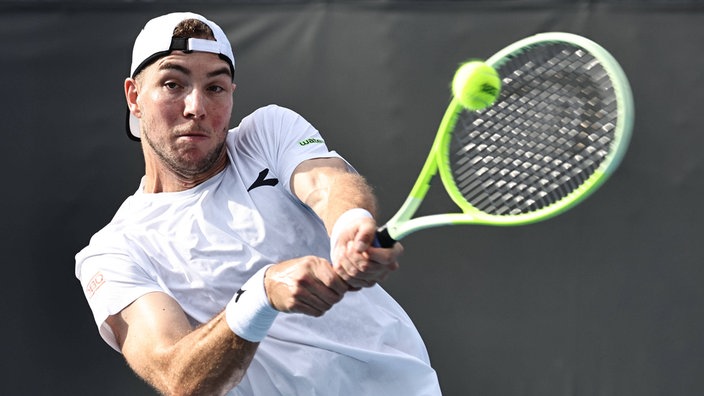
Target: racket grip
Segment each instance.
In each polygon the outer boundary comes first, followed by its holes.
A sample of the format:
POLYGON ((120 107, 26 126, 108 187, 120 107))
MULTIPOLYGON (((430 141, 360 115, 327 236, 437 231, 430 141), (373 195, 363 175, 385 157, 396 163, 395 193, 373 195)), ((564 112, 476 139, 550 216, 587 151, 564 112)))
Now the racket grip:
POLYGON ((383 226, 378 229, 376 233, 376 237, 374 242, 374 246, 379 247, 385 248, 389 248, 393 246, 397 241, 390 236, 386 227, 387 226, 383 226))

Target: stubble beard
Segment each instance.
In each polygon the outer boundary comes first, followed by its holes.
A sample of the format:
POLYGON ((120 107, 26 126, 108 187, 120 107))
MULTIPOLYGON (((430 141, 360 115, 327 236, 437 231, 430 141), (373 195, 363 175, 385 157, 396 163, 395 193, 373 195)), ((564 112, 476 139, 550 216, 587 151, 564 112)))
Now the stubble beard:
POLYGON ((225 139, 204 156, 194 160, 189 159, 188 156, 179 154, 179 149, 174 146, 170 146, 167 142, 161 141, 156 141, 150 138, 149 134, 144 133, 143 137, 156 155, 167 168, 184 179, 191 179, 204 174, 209 173, 221 157, 225 149, 225 139))

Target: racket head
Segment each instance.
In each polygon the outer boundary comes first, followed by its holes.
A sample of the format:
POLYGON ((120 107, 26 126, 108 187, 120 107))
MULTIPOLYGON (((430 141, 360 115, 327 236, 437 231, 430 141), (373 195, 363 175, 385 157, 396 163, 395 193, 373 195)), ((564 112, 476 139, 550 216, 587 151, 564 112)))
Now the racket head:
MULTIPOLYGON (((496 102, 487 109, 476 111, 465 110, 457 100, 452 100, 441 123, 434 147, 435 162, 445 188, 463 213, 436 216, 425 220, 422 228, 447 224, 519 225, 545 220, 566 211, 586 198, 605 182, 618 166, 626 151, 632 132, 634 112, 632 93, 626 76, 619 64, 606 50, 589 39, 569 33, 552 32, 535 35, 517 42, 500 51, 486 61, 497 70, 502 80, 502 90, 496 102)), ((407 227, 403 234, 413 231, 407 227)))

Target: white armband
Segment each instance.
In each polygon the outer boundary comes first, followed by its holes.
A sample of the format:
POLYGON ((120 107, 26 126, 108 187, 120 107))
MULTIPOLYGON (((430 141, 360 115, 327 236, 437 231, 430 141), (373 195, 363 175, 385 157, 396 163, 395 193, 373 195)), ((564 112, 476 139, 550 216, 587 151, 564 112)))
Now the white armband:
POLYGON ((226 321, 233 332, 240 337, 251 342, 260 342, 266 335, 274 320, 279 312, 271 306, 264 285, 264 278, 266 271, 271 265, 267 265, 256 273, 239 289, 235 295, 227 305, 225 311, 226 321))

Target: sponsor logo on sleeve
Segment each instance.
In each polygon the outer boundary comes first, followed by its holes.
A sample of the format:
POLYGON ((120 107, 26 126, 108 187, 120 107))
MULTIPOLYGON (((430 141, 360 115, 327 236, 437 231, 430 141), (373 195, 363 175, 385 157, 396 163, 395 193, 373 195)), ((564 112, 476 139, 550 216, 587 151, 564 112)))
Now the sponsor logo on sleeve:
POLYGON ((105 283, 105 279, 102 273, 98 272, 91 278, 86 287, 86 294, 90 299, 94 295, 97 290, 105 283))
POLYGON ((325 142, 321 139, 315 138, 310 138, 299 142, 299 145, 304 146, 311 144, 320 144, 325 142))

